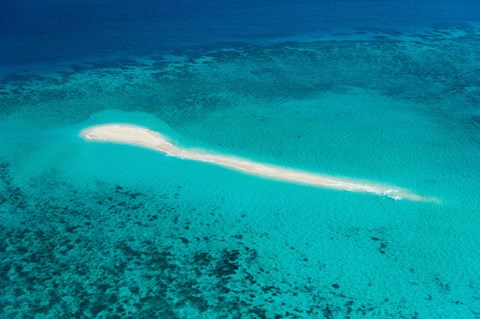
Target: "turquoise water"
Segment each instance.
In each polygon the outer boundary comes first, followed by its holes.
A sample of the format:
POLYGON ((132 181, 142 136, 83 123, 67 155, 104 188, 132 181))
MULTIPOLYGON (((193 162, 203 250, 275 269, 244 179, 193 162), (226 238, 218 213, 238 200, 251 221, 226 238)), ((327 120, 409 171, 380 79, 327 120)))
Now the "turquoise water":
POLYGON ((194 50, 167 56, 148 56, 80 65, 39 75, 5 78, 0 87, 0 138, 0 187, 2 316, 6 318, 121 318, 480 318, 480 238, 479 195, 480 185, 479 32, 475 26, 451 26, 414 33, 387 33, 373 31, 360 38, 337 41, 294 41, 260 45, 238 45, 194 50), (440 203, 396 201, 383 197, 322 189, 267 180, 202 163, 186 161, 131 146, 87 142, 77 135, 86 126, 112 122, 132 123, 155 129, 182 146, 207 150, 318 173, 396 185, 426 196, 438 198, 440 203))

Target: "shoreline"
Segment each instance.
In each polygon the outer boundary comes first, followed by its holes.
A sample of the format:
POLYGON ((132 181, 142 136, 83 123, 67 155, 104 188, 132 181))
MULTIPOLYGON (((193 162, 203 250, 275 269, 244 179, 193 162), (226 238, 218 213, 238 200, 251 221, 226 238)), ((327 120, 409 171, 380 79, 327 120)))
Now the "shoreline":
POLYGON ((388 197, 397 200, 404 199, 414 201, 437 201, 430 198, 423 197, 405 189, 378 183, 356 181, 332 176, 313 173, 266 164, 226 155, 220 155, 212 153, 189 150, 172 144, 166 137, 157 132, 138 126, 126 124, 107 124, 89 127, 81 131, 80 135, 88 141, 109 142, 143 147, 182 159, 198 161, 213 164, 244 173, 279 181, 295 183, 329 189, 371 194, 388 197))

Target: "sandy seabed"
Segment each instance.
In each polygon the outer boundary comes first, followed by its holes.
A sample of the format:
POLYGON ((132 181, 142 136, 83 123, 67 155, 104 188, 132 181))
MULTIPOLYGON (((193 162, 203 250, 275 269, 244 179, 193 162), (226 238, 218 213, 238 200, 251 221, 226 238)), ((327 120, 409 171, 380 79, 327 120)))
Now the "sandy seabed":
POLYGON ((133 145, 143 147, 164 153, 178 158, 197 161, 214 164, 245 173, 280 181, 290 182, 337 190, 366 193, 389 197, 398 200, 404 199, 416 201, 432 201, 432 199, 418 195, 405 189, 378 183, 366 182, 360 182, 348 179, 313 173, 260 163, 241 158, 211 153, 203 151, 185 149, 170 143, 166 137, 157 132, 138 126, 126 124, 106 124, 89 127, 81 131, 80 135, 87 140, 91 141, 95 141, 119 143, 133 145))

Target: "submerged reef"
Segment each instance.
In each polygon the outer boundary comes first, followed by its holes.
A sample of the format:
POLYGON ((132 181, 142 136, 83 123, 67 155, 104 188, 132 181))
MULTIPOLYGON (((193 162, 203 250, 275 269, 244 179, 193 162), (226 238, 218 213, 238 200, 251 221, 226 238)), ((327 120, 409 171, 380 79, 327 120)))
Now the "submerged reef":
MULTIPOLYGON (((330 282, 324 275, 333 265, 317 265, 290 246, 293 258, 291 262, 314 270, 318 277, 304 276, 300 282, 287 270, 275 265, 276 256, 266 254, 261 245, 270 235, 244 231, 249 227, 244 215, 233 223, 213 209, 209 212, 192 207, 179 197, 183 191, 180 185, 173 194, 144 193, 128 187, 100 182, 95 189, 80 189, 58 180, 55 174, 45 176, 42 183, 19 187, 12 183, 8 162, 1 162, 0 182, 4 195, 0 204, 1 220, 0 257, 2 261, 0 272, 0 288, 3 292, 0 302, 0 316, 7 318, 54 318, 65 317, 88 318, 100 316, 104 318, 302 318, 361 318, 368 315, 389 318, 418 318, 417 310, 395 302, 386 297, 380 304, 363 296, 353 295, 338 282, 330 282), (218 231, 218 224, 235 232, 218 231), (200 222, 204 215, 211 216, 210 222, 200 222)), ((385 229, 348 229, 337 231, 332 239, 363 243, 383 256, 395 260, 385 229)), ((424 298, 441 298, 450 294, 451 286, 436 275, 431 281, 439 290, 424 298)))
MULTIPOLYGON (((47 74, 9 75, 0 80, 0 101, 2 105, 0 112, 5 115, 25 109, 37 115, 47 111, 51 121, 78 122, 99 111, 112 108, 129 111, 133 109, 154 114, 173 126, 195 120, 217 110, 235 106, 242 101, 263 104, 278 104, 287 99, 307 99, 322 92, 343 91, 353 87, 377 91, 385 95, 421 103, 426 109, 421 111, 450 114, 452 104, 463 106, 457 112, 458 116, 466 116, 480 101, 480 85, 477 74, 480 52, 477 44, 480 38, 477 26, 459 25, 416 33, 392 33, 387 30, 367 30, 375 37, 368 39, 337 41, 315 41, 303 43, 293 42, 268 45, 232 45, 228 47, 198 49, 184 52, 175 52, 178 58, 174 59, 154 55, 137 61, 132 59, 120 59, 112 61, 81 63, 47 74)), ((475 124, 476 118, 465 118, 475 124)))

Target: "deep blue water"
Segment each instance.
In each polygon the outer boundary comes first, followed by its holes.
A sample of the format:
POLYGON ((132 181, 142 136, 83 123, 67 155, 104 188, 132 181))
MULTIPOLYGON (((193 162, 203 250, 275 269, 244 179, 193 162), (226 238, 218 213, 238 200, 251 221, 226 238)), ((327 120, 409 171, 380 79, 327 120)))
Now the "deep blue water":
POLYGON ((299 1, 271 0, 222 1, 208 0, 153 1, 143 0, 133 2, 124 0, 74 1, 13 1, 5 0, 0 2, 0 67, 24 67, 30 64, 65 62, 87 58, 96 58, 103 55, 126 54, 147 54, 185 48, 198 45, 217 44, 229 41, 247 41, 299 35, 306 33, 325 33, 365 28, 396 29, 410 27, 420 27, 435 24, 460 24, 478 20, 480 16, 480 2, 472 0, 454 1, 375 0, 369 1, 303 0, 299 1))

